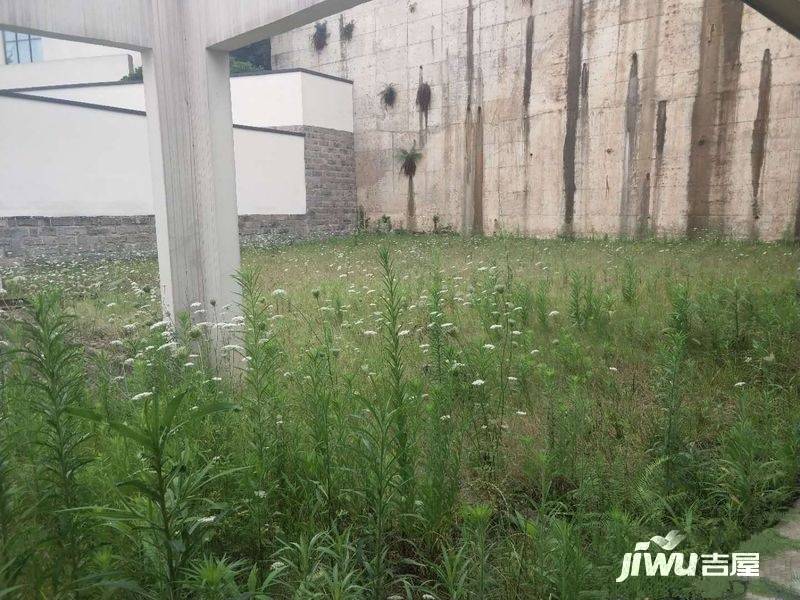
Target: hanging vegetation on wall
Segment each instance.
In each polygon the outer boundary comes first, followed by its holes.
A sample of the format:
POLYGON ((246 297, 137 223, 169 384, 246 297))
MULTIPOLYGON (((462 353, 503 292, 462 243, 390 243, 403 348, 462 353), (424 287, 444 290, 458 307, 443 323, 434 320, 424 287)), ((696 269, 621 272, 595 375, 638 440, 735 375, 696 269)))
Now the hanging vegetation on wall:
POLYGON ((396 88, 394 84, 388 83, 390 84, 386 84, 379 94, 380 99, 381 103, 385 109, 389 109, 395 106, 397 98, 397 92, 396 88))
POLYGON ((410 150, 401 149, 398 153, 398 158, 401 164, 400 172, 408 178, 408 192, 406 216, 407 216, 407 229, 413 232, 416 228, 415 194, 414 191, 414 179, 417 169, 417 165, 423 154, 416 148, 416 141, 410 150))
POLYGON ((430 85, 426 82, 422 81, 419 85, 416 97, 416 105, 424 118, 425 127, 427 128, 428 122, 428 115, 432 99, 432 90, 430 85))
POLYGON ((355 22, 352 20, 347 23, 344 23, 343 16, 340 16, 340 40, 343 42, 348 42, 352 40, 353 35, 355 26, 355 22))
POLYGON ((317 22, 314 26, 314 32, 312 36, 312 43, 316 52, 321 52, 327 45, 329 34, 327 28, 327 22, 323 21, 324 22, 317 22))

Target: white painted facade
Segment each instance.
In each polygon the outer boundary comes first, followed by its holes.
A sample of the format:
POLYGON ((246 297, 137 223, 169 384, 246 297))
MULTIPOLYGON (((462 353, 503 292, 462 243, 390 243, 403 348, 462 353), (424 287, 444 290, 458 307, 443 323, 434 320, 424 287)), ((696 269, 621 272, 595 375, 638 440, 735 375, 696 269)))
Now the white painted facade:
POLYGON ((127 54, 114 54, 103 56, 78 58, 23 64, 16 64, 0 66, 0 89, 9 89, 92 82, 117 81, 133 69, 132 57, 127 54))
MULTIPOLYGON (((135 83, 105 84, 32 90, 16 96, 0 96, 0 173, 0 217, 21 216, 87 216, 146 215, 155 213, 145 116, 107 109, 145 110, 144 85, 135 83), (97 109, 44 99, 91 104, 97 109)), ((306 206, 304 137, 287 133, 246 129, 240 126, 261 128, 311 126, 353 132, 352 84, 302 71, 232 77, 231 81, 236 173, 237 206, 239 215, 256 214, 281 215, 305 214, 306 206)))
MULTIPOLYGON (((85 216, 150 215, 155 212, 150 172, 145 116, 0 95, 0 129, 11 143, 0 143, 0 217, 19 216, 85 216)), ((234 134, 238 214, 304 214, 306 206, 304 155, 304 138, 299 136, 236 128, 234 134), (271 176, 266 164, 279 168, 280 176, 271 176)))
MULTIPOLYGON (((142 64, 141 53, 105 46, 45 37, 37 38, 37 54, 31 62, 16 63, 12 58, 13 53, 0 52, 0 89, 20 88, 53 85, 117 81, 132 73, 134 69, 142 64)), ((0 34, 0 50, 5 50, 5 42, 0 34)))
MULTIPOLYGON (((251 75, 232 76, 231 83, 232 117, 235 124, 256 127, 313 126, 349 132, 353 132, 353 99, 352 84, 347 81, 303 71, 288 71, 251 75)), ((84 102, 134 110, 145 110, 145 96, 143 83, 110 83, 75 87, 56 87, 49 89, 26 91, 27 94, 84 102)))

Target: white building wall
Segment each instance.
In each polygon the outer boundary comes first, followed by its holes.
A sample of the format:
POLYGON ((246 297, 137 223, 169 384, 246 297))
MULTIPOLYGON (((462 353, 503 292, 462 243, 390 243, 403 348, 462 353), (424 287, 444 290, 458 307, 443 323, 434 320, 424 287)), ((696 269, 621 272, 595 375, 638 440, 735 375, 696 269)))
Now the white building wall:
MULTIPOLYGON (((149 167, 146 122, 145 116, 0 95, 0 127, 4 142, 0 144, 0 217, 20 216, 58 216, 143 215, 153 214, 153 200, 149 167)), ((304 151, 304 137, 235 128, 234 136, 239 214, 303 214, 306 209, 304 151)))
POLYGON ((130 56, 132 61, 135 66, 142 66, 141 55, 137 52, 119 49, 112 47, 52 38, 42 38, 42 48, 44 61, 49 61, 118 55, 123 55, 130 56))
MULTIPOLYGON (((237 124, 258 127, 311 126, 349 132, 353 132, 353 92, 351 83, 305 72, 294 71, 231 77, 231 88, 233 121, 237 124)), ((36 95, 137 110, 146 110, 143 84, 121 84, 117 85, 99 85, 31 91, 36 95)))
POLYGON ((5 65, 0 67, 0 89, 10 89, 57 85, 117 81, 130 73, 133 67, 132 57, 128 53, 111 55, 39 62, 35 63, 5 65))

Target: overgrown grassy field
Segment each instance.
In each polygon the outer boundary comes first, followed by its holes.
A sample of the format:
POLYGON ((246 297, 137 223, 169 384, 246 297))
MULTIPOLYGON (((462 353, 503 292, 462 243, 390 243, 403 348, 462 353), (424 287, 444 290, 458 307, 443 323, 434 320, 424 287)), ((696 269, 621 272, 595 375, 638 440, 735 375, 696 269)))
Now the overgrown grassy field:
POLYGON ((29 306, 5 310, 0 326, 0 598, 294 598, 453 599, 702 598, 697 577, 633 577, 617 585, 622 557, 638 543, 677 528, 685 536, 682 552, 725 552, 772 523, 797 494, 800 450, 798 249, 791 246, 712 242, 547 241, 394 235, 367 236, 246 252, 241 307, 195 308, 174 330, 161 320, 155 263, 149 261, 15 268, 2 278, 9 297, 25 297, 29 306), (224 337, 224 356, 210 361, 212 340, 224 337))

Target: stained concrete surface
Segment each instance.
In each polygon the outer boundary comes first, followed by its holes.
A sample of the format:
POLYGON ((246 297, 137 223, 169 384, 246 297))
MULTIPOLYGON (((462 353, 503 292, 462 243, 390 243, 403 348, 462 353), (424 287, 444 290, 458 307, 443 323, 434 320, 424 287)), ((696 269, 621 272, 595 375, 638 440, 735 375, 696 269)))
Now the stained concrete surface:
POLYGON ((355 23, 351 41, 340 40, 334 26, 327 47, 319 53, 311 47, 311 27, 297 29, 273 39, 274 67, 306 67, 355 80, 356 174, 359 202, 373 222, 388 214, 396 225, 406 225, 407 187, 395 154, 420 139, 416 94, 421 66, 433 92, 422 158, 415 180, 417 228, 430 230, 436 214, 441 225, 468 232, 506 231, 531 235, 699 235, 708 232, 770 240, 800 236, 800 41, 737 0, 374 0, 345 12, 343 21, 355 23), (384 111, 377 94, 385 83, 394 83, 400 92, 396 107, 384 111), (630 78, 635 55, 636 79, 630 78))

